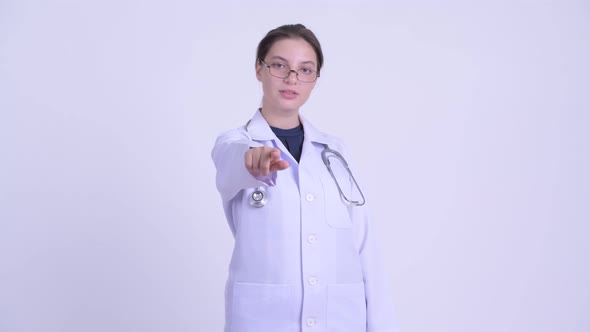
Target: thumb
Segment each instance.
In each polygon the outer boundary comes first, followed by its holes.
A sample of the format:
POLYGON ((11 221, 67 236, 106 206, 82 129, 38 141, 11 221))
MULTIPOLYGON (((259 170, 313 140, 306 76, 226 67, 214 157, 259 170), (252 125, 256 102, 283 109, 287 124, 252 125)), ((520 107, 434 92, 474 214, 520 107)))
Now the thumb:
POLYGON ((287 169, 290 165, 290 164, 288 161, 284 160, 279 160, 275 162, 272 162, 270 166, 270 171, 278 171, 287 169))
POLYGON ((280 150, 275 148, 271 152, 270 171, 276 171, 283 170, 289 167, 290 165, 288 161, 284 160, 281 159, 281 152, 280 150))

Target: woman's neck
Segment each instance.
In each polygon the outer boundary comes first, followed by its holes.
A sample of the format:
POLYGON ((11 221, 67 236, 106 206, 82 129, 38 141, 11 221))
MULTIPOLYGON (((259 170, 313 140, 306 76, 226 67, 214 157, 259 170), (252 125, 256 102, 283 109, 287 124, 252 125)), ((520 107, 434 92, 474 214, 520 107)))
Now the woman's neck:
POLYGON ((300 123, 298 111, 297 110, 289 111, 271 111, 270 109, 263 106, 261 109, 261 113, 270 126, 277 128, 284 129, 289 129, 297 127, 300 123))

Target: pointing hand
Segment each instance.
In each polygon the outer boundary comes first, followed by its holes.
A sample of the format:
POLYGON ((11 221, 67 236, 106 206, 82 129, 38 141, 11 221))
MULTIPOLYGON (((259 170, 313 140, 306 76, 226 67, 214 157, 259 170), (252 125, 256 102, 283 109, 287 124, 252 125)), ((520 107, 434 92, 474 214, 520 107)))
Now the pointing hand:
POLYGON ((270 174, 270 172, 274 172, 286 169, 290 166, 289 162, 281 159, 281 153, 280 149, 263 146, 251 148, 245 153, 245 166, 249 173, 256 177, 261 175, 266 176, 270 174))

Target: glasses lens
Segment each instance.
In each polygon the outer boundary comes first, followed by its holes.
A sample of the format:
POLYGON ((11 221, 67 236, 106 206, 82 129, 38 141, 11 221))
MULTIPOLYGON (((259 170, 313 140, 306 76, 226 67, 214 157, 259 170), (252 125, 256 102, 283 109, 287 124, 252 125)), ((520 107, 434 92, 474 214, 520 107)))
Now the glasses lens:
POLYGON ((298 78, 300 81, 310 83, 315 81, 317 77, 317 76, 315 73, 302 75, 300 72, 298 75, 298 78))
MULTIPOLYGON (((291 74, 291 69, 285 65, 279 64, 272 64, 268 66, 271 75, 280 78, 286 78, 291 74)), ((297 71, 296 76, 299 81, 310 83, 315 81, 317 78, 317 73, 314 71, 306 68, 302 68, 297 71)))
POLYGON ((271 75, 280 78, 286 78, 289 74, 290 70, 288 67, 275 64, 271 65, 270 65, 269 69, 271 75))

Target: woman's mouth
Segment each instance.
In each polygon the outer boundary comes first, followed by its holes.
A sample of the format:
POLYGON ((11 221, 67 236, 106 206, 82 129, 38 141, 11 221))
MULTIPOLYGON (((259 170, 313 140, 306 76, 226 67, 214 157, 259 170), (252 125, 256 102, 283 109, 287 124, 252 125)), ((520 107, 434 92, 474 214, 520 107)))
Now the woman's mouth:
POLYGON ((298 93, 292 90, 288 89, 283 89, 285 90, 279 90, 279 91, 281 95, 282 96, 287 99, 293 99, 297 97, 298 95, 298 93))

